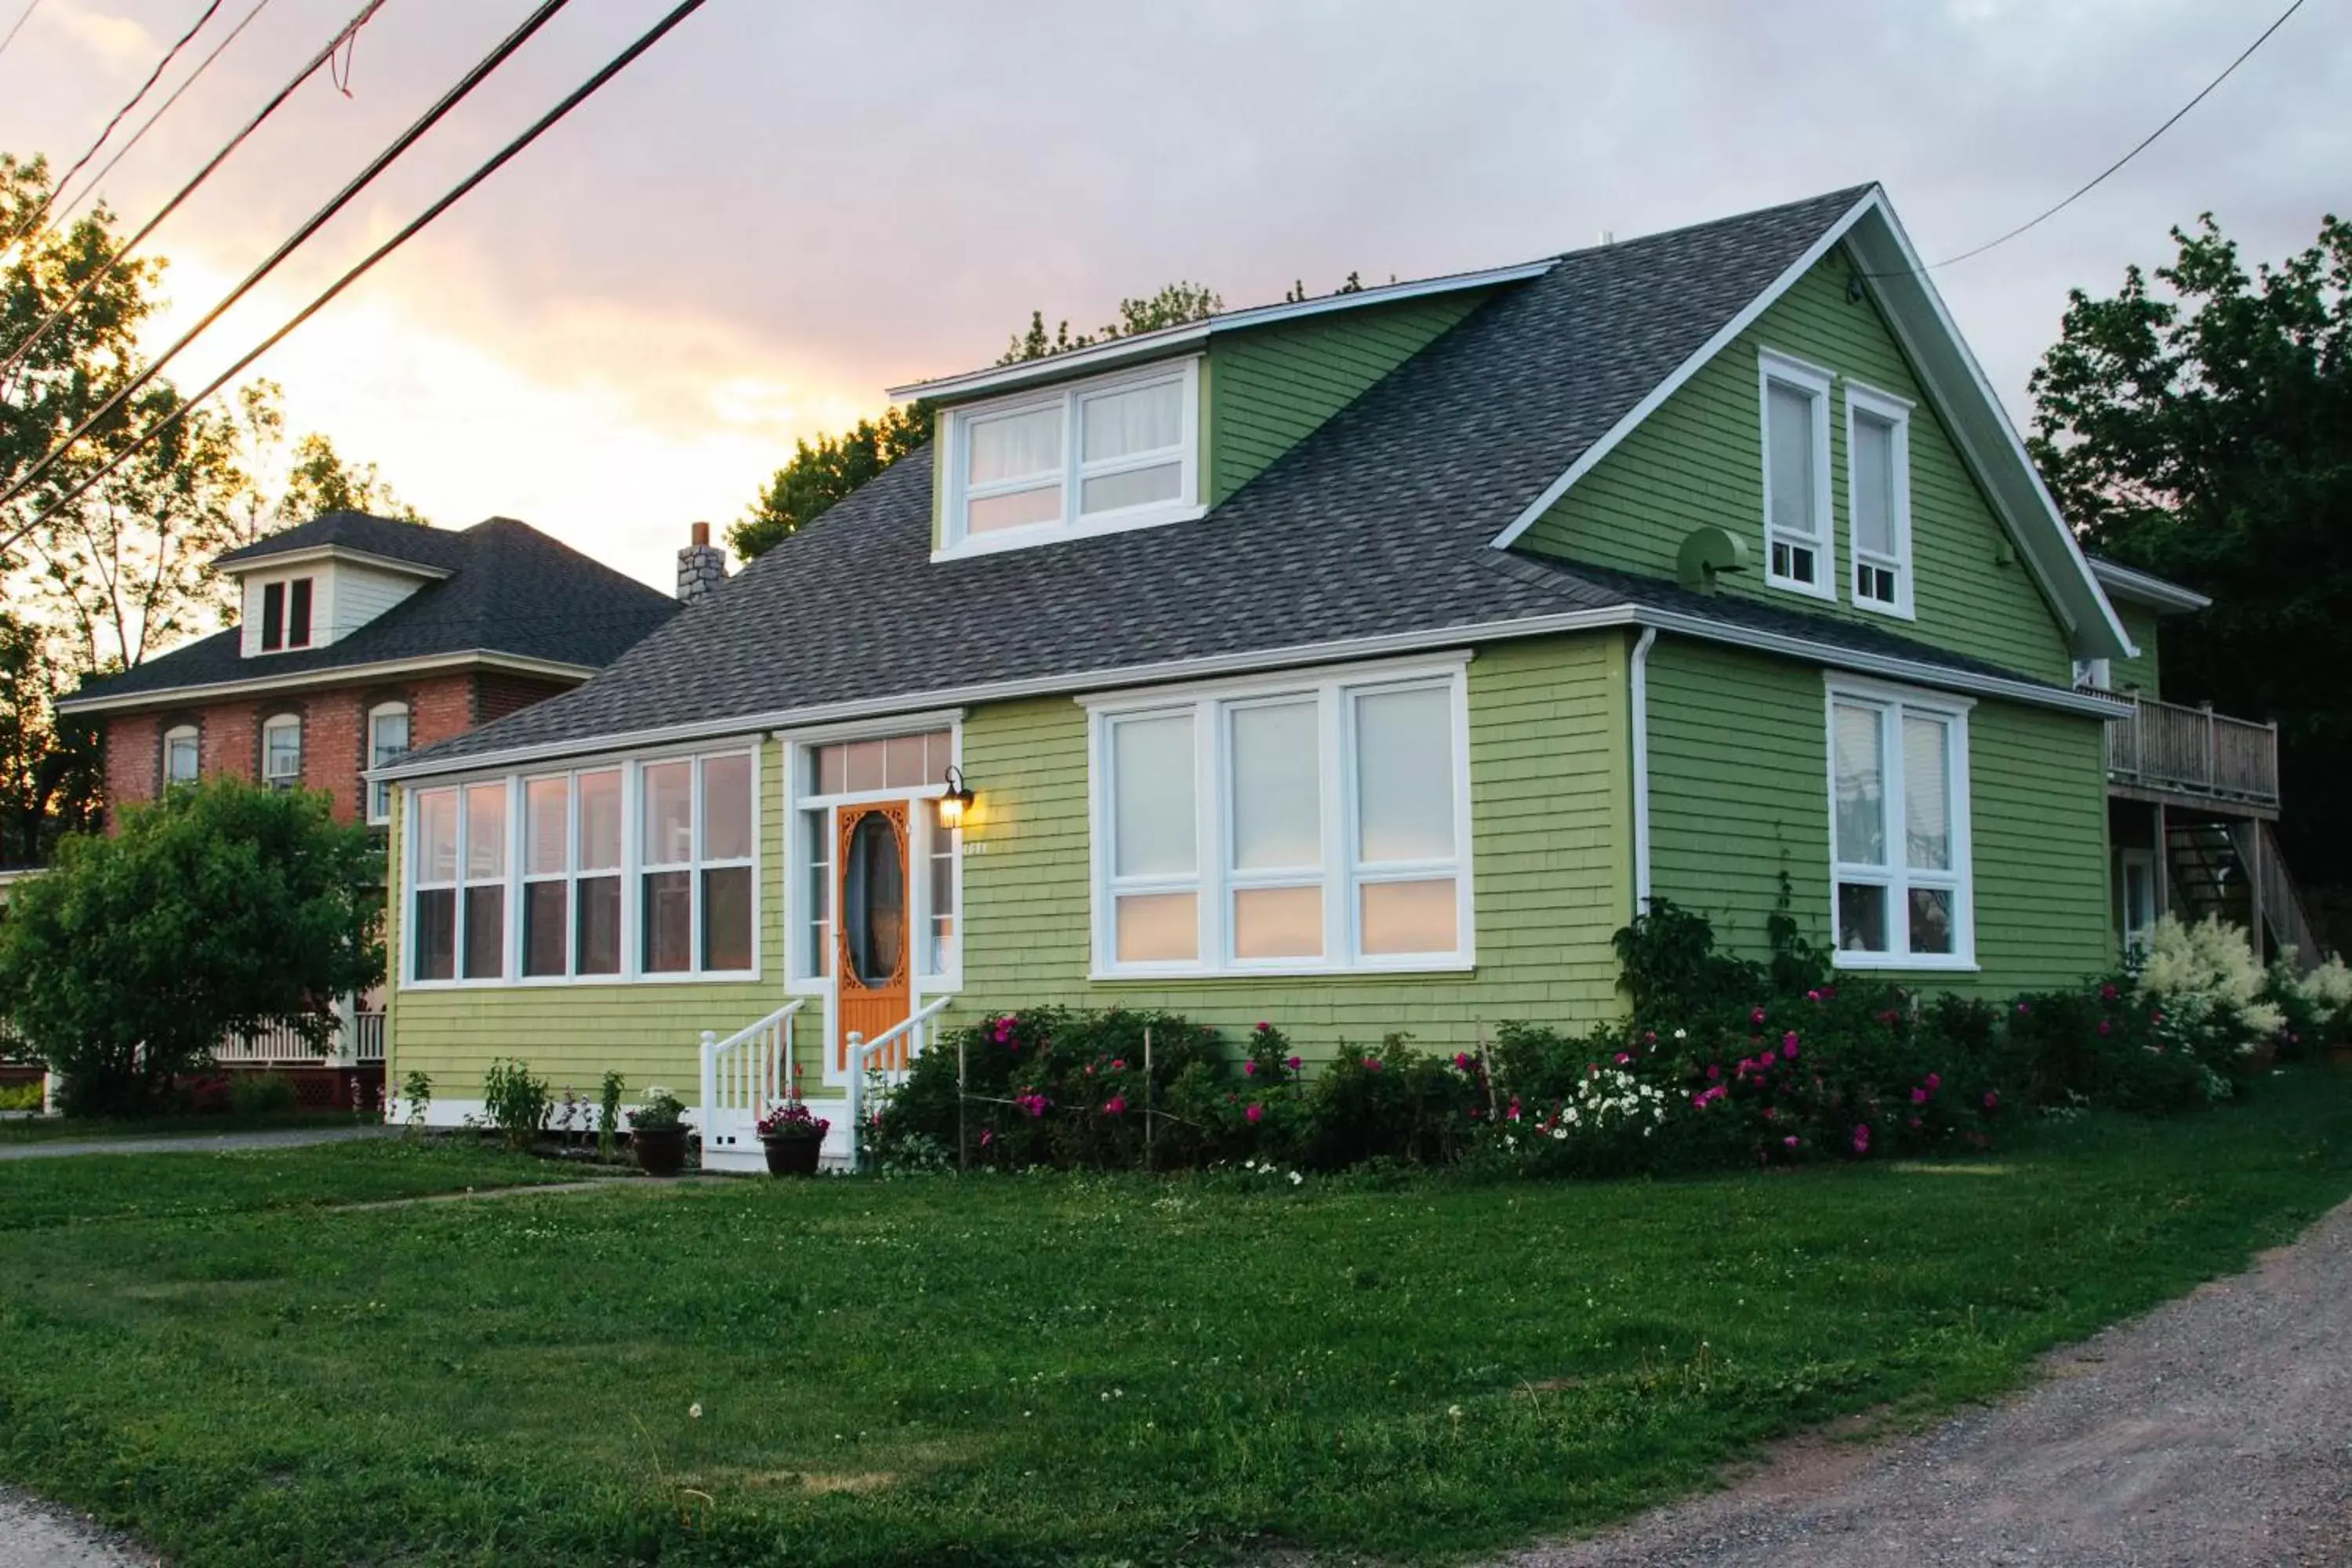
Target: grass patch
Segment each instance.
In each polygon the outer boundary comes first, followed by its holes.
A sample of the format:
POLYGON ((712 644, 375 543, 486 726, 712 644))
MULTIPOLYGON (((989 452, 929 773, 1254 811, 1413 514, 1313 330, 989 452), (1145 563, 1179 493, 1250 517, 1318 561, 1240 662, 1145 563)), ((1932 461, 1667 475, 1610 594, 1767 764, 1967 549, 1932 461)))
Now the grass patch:
POLYGON ((1453 1557, 1616 1518, 1698 1485, 1760 1440, 1867 1407, 1922 1413, 2010 1387, 2036 1353, 2240 1266, 2352 1193, 2352 1082, 2310 1072, 2242 1108, 2161 1125, 2093 1119, 2002 1152, 1999 1165, 1861 1167, 1674 1182, 1487 1186, 1444 1179, 1245 1191, 1232 1181, 1047 1178, 660 1186, 362 1213, 284 1206, 289 1193, 361 1198, 459 1152, 376 1143, 237 1157, 239 1192, 184 1209, 163 1184, 129 1208, 94 1160, 0 1168, 0 1215, 16 1210, 32 1176, 48 1214, 77 1201, 101 1222, 0 1230, 0 1475, 136 1530, 179 1563, 889 1564, 1203 1560, 1283 1545, 1408 1559, 1453 1557))
POLYGON ((0 1121, 0 1145, 26 1142, 208 1136, 237 1132, 378 1124, 377 1115, 330 1110, 282 1112, 246 1115, 228 1113, 165 1116, 129 1120, 108 1120, 63 1117, 11 1118, 0 1121))

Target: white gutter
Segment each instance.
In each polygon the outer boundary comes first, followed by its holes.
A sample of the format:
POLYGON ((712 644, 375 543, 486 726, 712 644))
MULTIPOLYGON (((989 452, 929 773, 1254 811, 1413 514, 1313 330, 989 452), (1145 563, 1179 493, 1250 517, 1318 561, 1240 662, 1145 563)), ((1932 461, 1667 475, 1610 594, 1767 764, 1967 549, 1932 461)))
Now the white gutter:
POLYGON ((2206 595, 2164 579, 2103 558, 2090 558, 2091 572, 2111 596, 2119 596, 2164 611, 2185 613, 2210 608, 2213 601, 2206 595))
POLYGON ((394 659, 332 667, 289 675, 256 677, 236 680, 146 689, 127 694, 62 698, 54 704, 58 712, 85 713, 117 711, 285 690, 305 689, 407 674, 460 668, 482 667, 582 681, 598 672, 593 667, 478 649, 418 658, 394 659))
POLYGON ((1351 292, 1241 310, 1191 323, 1117 339, 1089 348, 885 389, 891 400, 964 395, 1019 386, 1155 356, 1221 332, 1256 327, 1339 310, 1353 310, 1437 294, 1488 287, 1538 277, 1554 267, 1557 258, 1548 258, 1535 262, 1365 289, 1351 292))
POLYGON ((1630 667, 1630 697, 1634 899, 1633 914, 1637 918, 1649 910, 1652 889, 1647 722, 1647 661, 1659 632, 1655 626, 1643 628, 1633 653, 1630 667))
POLYGON ((1264 650, 981 683, 876 699, 854 700, 572 738, 438 759, 427 757, 394 763, 364 773, 372 783, 488 771, 562 758, 1027 699, 1446 649, 1468 644, 1636 626, 1915 684, 1992 697, 2102 719, 2128 718, 2131 706, 2110 698, 1874 653, 1626 604, 1601 608, 1264 650))
POLYGON ((222 575, 237 576, 313 562, 346 562, 373 569, 430 580, 443 580, 454 575, 454 569, 434 566, 402 558, 387 556, 339 544, 318 544, 247 557, 216 564, 222 575))

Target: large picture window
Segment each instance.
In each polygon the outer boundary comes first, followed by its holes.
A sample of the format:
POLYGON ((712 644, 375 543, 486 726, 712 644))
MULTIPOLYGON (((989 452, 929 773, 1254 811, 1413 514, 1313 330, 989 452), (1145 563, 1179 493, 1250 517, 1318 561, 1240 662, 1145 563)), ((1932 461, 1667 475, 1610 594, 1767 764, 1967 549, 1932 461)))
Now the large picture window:
POLYGON ((1961 968, 1974 966, 1969 858, 1966 706, 1939 697, 1832 685, 1829 705, 1832 879, 1837 962, 1841 967, 1961 968))
POLYGON ((1197 361, 1188 360, 951 410, 948 416, 950 477, 942 543, 948 552, 1017 547, 1061 537, 1171 521, 1197 512, 1197 361))
POLYGON ((1823 597, 1836 596, 1830 479, 1830 374, 1815 367, 1768 352, 1760 356, 1760 378, 1767 584, 1823 597))
POLYGON ((406 973, 410 982, 593 979, 746 974, 756 971, 756 759, 750 752, 729 752, 423 790, 415 793, 409 857, 412 921, 406 973))
POLYGON ((1472 957, 1463 679, 1456 668, 1433 671, 1370 671, 1168 699, 1100 700, 1094 705, 1096 969, 1104 975, 1462 967, 1472 957))

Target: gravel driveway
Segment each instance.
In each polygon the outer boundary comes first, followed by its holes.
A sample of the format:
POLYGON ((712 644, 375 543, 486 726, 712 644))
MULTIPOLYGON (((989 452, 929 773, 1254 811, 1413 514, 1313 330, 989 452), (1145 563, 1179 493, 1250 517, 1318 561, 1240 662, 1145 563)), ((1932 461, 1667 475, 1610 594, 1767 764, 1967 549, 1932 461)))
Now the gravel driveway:
POLYGON ((81 1517, 16 1492, 0 1489, 0 1568, 143 1568, 159 1561, 81 1517))
POLYGON ((2032 1563, 2077 1568, 2344 1568, 2352 1559, 2352 1204, 2335 1210, 2292 1247, 2264 1256, 2251 1272, 2218 1282, 2047 1359, 2044 1380, 2002 1405, 1955 1417, 1927 1434, 1881 1447, 1810 1438, 1788 1445, 1766 1468, 1717 1494, 1669 1507, 1601 1536, 1531 1550, 1506 1560, 1516 1568, 1896 1568, 2032 1563))

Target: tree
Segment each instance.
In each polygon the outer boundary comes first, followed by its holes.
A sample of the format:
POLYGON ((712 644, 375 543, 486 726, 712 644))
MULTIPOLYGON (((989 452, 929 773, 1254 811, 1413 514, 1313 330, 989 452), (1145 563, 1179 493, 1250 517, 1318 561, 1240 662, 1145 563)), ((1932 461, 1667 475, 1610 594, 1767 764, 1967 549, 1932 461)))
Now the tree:
MULTIPOLYGON (((933 409, 929 402, 887 408, 878 421, 862 419, 845 434, 799 440, 793 458, 759 493, 749 512, 728 530, 727 542, 744 560, 755 559, 929 439, 933 409)), ((1038 310, 1025 332, 1013 334, 999 364, 1022 363, 1091 346, 1103 342, 1202 319, 1223 310, 1223 300, 1212 289, 1180 280, 1146 298, 1122 300, 1118 321, 1089 333, 1071 334, 1066 320, 1049 335, 1038 310)))
POLYGON ((2309 249, 2250 273, 2210 213, 2192 232, 2171 230, 2176 258, 2149 277, 2132 266, 2112 299, 2071 291, 2061 335, 2033 375, 2034 455, 2062 507, 2092 549, 2189 585, 2215 600, 2210 609, 2166 623, 2162 647, 2166 696, 2279 721, 2286 810, 2280 834, 2301 877, 2322 885, 2352 885, 2352 833, 2341 782, 2352 768, 2352 707, 2342 676, 2352 665, 2352 225, 2327 216, 2309 249))
POLYGON ((364 826, 336 824, 325 795, 267 790, 231 778, 174 788, 162 802, 123 811, 119 836, 83 834, 63 840, 51 870, 17 885, 0 932, 0 1010, 65 1082, 65 1105, 73 1115, 129 1115, 155 1109, 176 1076, 205 1065, 215 1044, 236 1033, 283 1020, 314 1047, 324 1047, 335 1026, 333 1002, 381 981, 384 956, 378 936, 383 857, 364 826))
POLYGON ((43 863, 58 837, 95 827, 101 805, 102 767, 96 724, 88 720, 60 719, 54 702, 70 689, 74 678, 41 627, 0 610, 0 868, 43 863))
POLYGON ((240 458, 249 478, 235 520, 236 544, 242 545, 331 511, 351 510, 421 524, 428 521, 399 497, 373 463, 345 461, 326 435, 314 432, 297 437, 282 461, 279 453, 286 444, 281 387, 265 377, 239 387, 237 426, 241 447, 240 458))

